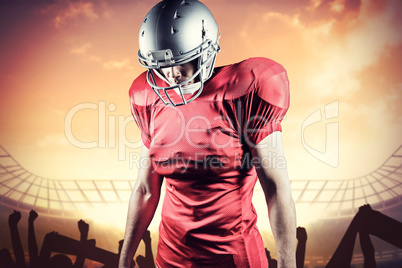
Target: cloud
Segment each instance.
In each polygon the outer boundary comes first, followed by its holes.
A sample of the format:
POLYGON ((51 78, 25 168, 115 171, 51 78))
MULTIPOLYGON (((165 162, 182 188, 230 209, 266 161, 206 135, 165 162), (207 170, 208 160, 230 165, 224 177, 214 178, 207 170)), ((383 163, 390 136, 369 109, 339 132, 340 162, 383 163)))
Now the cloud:
MULTIPOLYGON (((276 0, 255 0, 247 1, 246 5, 244 1, 238 0, 232 0, 230 3, 231 12, 228 14, 232 15, 233 10, 238 10, 242 18, 246 14, 253 14, 258 11, 284 14, 290 17, 297 15, 304 24, 309 25, 326 21, 333 20, 331 19, 341 20, 345 18, 345 16, 351 16, 358 14, 362 1, 360 0, 284 0, 280 1, 276 0), (254 10, 250 13, 250 6, 254 10)), ((206 5, 211 8, 213 14, 220 9, 227 11, 229 1, 216 1, 206 0, 206 5)))
POLYGON ((56 16, 53 21, 55 27, 58 28, 64 25, 69 21, 74 20, 80 17, 83 17, 88 19, 92 21, 95 21, 98 17, 94 9, 94 6, 92 2, 83 2, 79 1, 81 2, 68 2, 68 6, 65 9, 58 11, 56 16))
POLYGON ((84 61, 91 62, 96 62, 101 64, 102 68, 106 70, 123 69, 129 69, 129 70, 133 69, 133 65, 132 67, 130 61, 128 58, 121 60, 114 60, 106 61, 101 57, 92 54, 88 51, 93 47, 91 43, 87 42, 80 45, 75 46, 68 51, 72 54, 78 55, 84 59, 84 61))
POLYGON ((64 146, 62 147, 70 145, 64 134, 49 134, 42 138, 37 141, 38 146, 43 147, 64 146))
POLYGON ((333 23, 330 33, 328 37, 317 36, 314 32, 309 31, 309 38, 321 47, 315 55, 315 68, 311 69, 312 77, 310 85, 312 89, 322 95, 341 96, 353 96, 361 87, 360 80, 358 74, 361 70, 377 63, 384 52, 389 47, 398 46, 402 41, 402 37, 397 26, 392 22, 398 14, 394 1, 389 1, 384 10, 373 14, 368 12, 370 10, 372 2, 368 1, 363 3, 361 12, 355 21, 333 23), (326 86, 324 91, 322 86, 326 86))
MULTIPOLYGON (((402 54, 402 36, 400 29, 402 20, 398 14, 401 9, 400 1, 382 1, 381 5, 376 0, 358 1, 340 1, 316 1, 308 6, 300 6, 300 10, 292 9, 293 12, 281 12, 279 8, 275 11, 262 4, 243 8, 245 14, 240 24, 235 21, 222 30, 222 51, 218 57, 229 55, 232 60, 235 56, 239 60, 252 56, 261 56, 273 59, 284 65, 288 72, 291 90, 291 107, 289 117, 286 124, 289 129, 297 130, 306 116, 324 103, 339 99, 341 116, 339 120, 341 143, 371 144, 379 140, 395 140, 394 136, 400 136, 402 129, 401 103, 402 97, 401 90, 400 65, 402 54), (311 18, 306 14, 312 14, 311 18)), ((326 132, 320 128, 317 133, 326 132)), ((294 146, 301 146, 296 141, 294 146)), ((300 141, 300 137, 294 139, 300 141)))
POLYGON ((74 48, 71 48, 69 52, 72 54, 78 55, 82 57, 83 57, 84 60, 90 62, 102 62, 102 58, 98 56, 88 53, 88 52, 92 47, 92 43, 87 42, 73 47, 74 48))
POLYGON ((110 61, 103 63, 103 68, 106 69, 110 70, 113 69, 131 69, 133 68, 130 63, 130 60, 128 59, 123 59, 125 60, 117 61, 110 61))
POLYGON ((83 44, 77 47, 71 49, 70 52, 70 53, 75 54, 81 55, 86 54, 87 50, 92 47, 92 44, 90 43, 86 43, 84 44, 83 44))

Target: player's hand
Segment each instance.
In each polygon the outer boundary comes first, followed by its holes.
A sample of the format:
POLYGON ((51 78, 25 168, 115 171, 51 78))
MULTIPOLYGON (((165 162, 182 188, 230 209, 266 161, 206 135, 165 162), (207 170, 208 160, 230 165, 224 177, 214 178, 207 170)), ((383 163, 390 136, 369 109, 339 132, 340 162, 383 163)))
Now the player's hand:
POLYGON ((16 226, 20 220, 21 218, 21 214, 18 210, 17 212, 15 209, 13 213, 9 215, 9 226, 16 226))

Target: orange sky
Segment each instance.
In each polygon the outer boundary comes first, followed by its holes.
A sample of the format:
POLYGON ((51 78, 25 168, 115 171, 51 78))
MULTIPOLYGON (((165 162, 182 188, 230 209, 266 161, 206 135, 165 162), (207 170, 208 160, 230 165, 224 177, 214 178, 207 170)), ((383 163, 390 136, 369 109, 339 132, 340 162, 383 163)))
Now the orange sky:
MULTIPOLYGON (((402 143, 402 78, 400 74, 402 46, 401 23, 402 1, 317 0, 255 1, 224 0, 204 2, 214 14, 222 32, 221 44, 222 50, 217 59, 217 65, 224 65, 254 56, 262 56, 276 60, 287 69, 291 85, 291 107, 282 125, 289 171, 291 179, 317 179, 357 177, 375 169, 402 143), (320 110, 323 120, 316 123, 310 115, 320 110), (333 131, 339 129, 339 136, 326 134, 326 125, 333 131), (321 154, 325 149, 325 141, 329 139, 327 154, 321 154), (325 119, 324 109, 327 105, 327 115, 333 118, 325 119)), ((135 168, 130 166, 130 153, 136 152, 140 143, 138 130, 131 118, 128 99, 128 89, 133 79, 144 70, 137 63, 137 37, 140 24, 146 13, 157 1, 100 0, 96 1, 26 1, 2 1, 0 8, 0 112, 0 144, 16 158, 25 168, 41 176, 50 178, 121 179, 136 178, 135 168), (66 134, 72 133, 77 140, 95 148, 77 148, 66 134), (88 107, 77 112, 68 123, 69 110, 79 107, 88 107), (97 142, 93 147, 89 142, 97 142)))
MULTIPOLYGON (((255 56, 268 57, 280 63, 287 69, 291 88, 291 106, 282 126, 290 179, 345 179, 361 176, 377 168, 402 142, 402 78, 401 74, 402 51, 402 2, 398 0, 381 1, 339 0, 248 0, 205 0, 204 2, 214 14, 222 33, 220 42, 222 49, 217 59, 217 65, 225 65, 255 56), (329 146, 324 154, 326 141, 329 146)), ((137 61, 137 38, 140 24, 146 13, 158 1, 116 0, 84 0, 78 1, 56 0, 9 0, 0 2, 0 144, 24 167, 33 173, 46 178, 75 179, 136 179, 136 153, 141 143, 138 130, 130 115, 128 90, 134 78, 143 71, 137 61), (73 109, 78 109, 72 118, 73 109)), ((118 237, 122 236, 126 207, 119 209, 109 207, 106 220, 96 209, 88 217, 97 222, 110 223, 119 229, 118 237)), ((267 221, 266 211, 260 201, 256 206, 262 221, 267 221)), ((312 213, 298 212, 298 223, 303 224, 303 217, 312 218, 312 213)), ((157 229, 158 219, 157 215, 150 228, 157 229)), ((263 199, 261 191, 257 191, 256 198, 263 199)))

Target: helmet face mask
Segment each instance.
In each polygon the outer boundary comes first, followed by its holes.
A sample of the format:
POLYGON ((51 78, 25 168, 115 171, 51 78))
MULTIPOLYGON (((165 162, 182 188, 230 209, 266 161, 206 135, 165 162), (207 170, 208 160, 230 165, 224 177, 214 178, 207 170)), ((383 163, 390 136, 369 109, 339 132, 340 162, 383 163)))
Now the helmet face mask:
POLYGON ((216 56, 220 49, 218 42, 219 38, 218 33, 219 29, 213 16, 206 6, 196 0, 166 0, 157 4, 149 11, 142 24, 140 29, 139 42, 140 47, 138 54, 139 61, 142 66, 148 69, 146 77, 148 82, 163 103, 175 106, 186 104, 198 97, 201 93, 203 88, 204 82, 212 76, 216 56), (178 84, 166 87, 156 83, 155 74, 164 81, 169 83, 159 69, 182 65, 193 61, 197 61, 196 68, 192 76, 186 80, 178 84))

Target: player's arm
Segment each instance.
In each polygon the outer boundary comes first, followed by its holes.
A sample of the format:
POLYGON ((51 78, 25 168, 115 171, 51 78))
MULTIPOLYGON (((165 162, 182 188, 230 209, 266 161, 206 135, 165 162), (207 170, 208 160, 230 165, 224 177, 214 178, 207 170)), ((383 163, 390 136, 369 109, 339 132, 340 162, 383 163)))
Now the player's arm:
POLYGON ((277 252, 278 267, 296 267, 295 253, 296 243, 296 215, 294 202, 291 193, 290 185, 284 157, 282 138, 281 132, 277 131, 271 134, 258 143, 256 147, 252 149, 253 161, 261 184, 265 195, 271 227, 274 236, 277 252))
POLYGON ((143 235, 150 223, 153 217, 159 201, 161 188, 163 177, 158 174, 154 171, 150 162, 149 153, 149 149, 143 146, 141 155, 142 159, 141 164, 147 163, 146 166, 139 167, 138 176, 130 198, 123 246, 121 252, 119 263, 119 268, 129 268, 132 260, 143 235))

